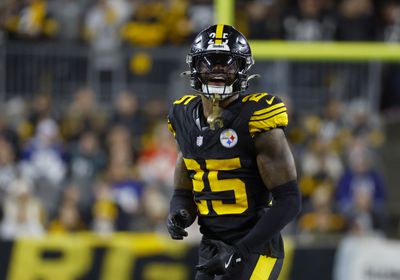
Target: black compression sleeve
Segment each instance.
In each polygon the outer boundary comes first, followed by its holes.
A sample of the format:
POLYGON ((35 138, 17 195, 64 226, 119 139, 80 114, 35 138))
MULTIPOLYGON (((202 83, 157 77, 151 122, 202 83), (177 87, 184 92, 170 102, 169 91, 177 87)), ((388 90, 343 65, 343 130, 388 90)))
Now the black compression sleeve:
POLYGON ((284 228, 284 226, 296 217, 300 211, 301 207, 301 199, 298 187, 296 181, 291 181, 272 189, 273 203, 272 207, 265 212, 250 232, 237 243, 236 246, 242 254, 246 255, 258 248, 263 243, 269 240, 284 228))
POLYGON ((179 211, 183 209, 187 210, 189 214, 189 219, 187 224, 186 227, 191 225, 194 221, 196 219, 197 213, 197 206, 195 202, 194 203, 193 195, 192 191, 188 190, 180 189, 175 189, 172 198, 170 202, 170 212, 171 214, 175 212, 179 211))

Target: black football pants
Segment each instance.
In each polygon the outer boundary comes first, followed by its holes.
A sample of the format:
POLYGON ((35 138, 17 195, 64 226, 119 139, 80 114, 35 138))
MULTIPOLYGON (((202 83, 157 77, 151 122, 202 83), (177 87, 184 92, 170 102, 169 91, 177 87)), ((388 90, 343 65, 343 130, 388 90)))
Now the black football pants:
MULTIPOLYGON (((282 267, 283 259, 279 259, 263 255, 251 254, 250 256, 246 257, 246 259, 239 263, 237 263, 229 270, 227 274, 223 275, 214 276, 203 272, 197 272, 195 280, 276 280, 278 277, 282 267)), ((208 246, 201 243, 199 250, 199 264, 202 264, 211 259, 215 252, 213 249, 208 246)))

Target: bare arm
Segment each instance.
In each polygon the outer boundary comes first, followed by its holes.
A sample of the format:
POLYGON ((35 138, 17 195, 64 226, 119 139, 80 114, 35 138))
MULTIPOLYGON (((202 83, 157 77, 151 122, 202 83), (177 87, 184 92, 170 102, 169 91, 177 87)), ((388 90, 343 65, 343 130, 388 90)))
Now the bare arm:
POLYGON ((180 151, 178 154, 174 175, 174 181, 175 189, 180 189, 192 191, 193 189, 193 184, 183 159, 182 153, 180 151))
POLYGON ((181 152, 179 152, 176 164, 174 175, 174 183, 175 187, 173 195, 170 202, 170 212, 167 219, 167 227, 170 234, 173 239, 182 239, 189 234, 183 229, 189 226, 195 221, 197 214, 197 207, 194 201, 192 192, 193 188, 193 184, 187 169, 181 152))
POLYGON ((255 145, 257 152, 257 163, 260 174, 267 188, 271 190, 275 187, 283 184, 289 181, 296 180, 297 176, 294 160, 283 130, 279 129, 274 129, 258 135, 255 140, 255 145))
POLYGON ((266 186, 272 194, 273 198, 272 206, 261 217, 249 233, 240 240, 236 245, 240 252, 245 255, 255 251, 263 243, 270 240, 280 232, 284 227, 288 223, 296 217, 301 208, 300 194, 298 188, 296 180, 296 171, 294 161, 283 131, 280 129, 274 129, 264 132, 258 135, 255 141, 257 152, 257 163, 260 174, 266 186))

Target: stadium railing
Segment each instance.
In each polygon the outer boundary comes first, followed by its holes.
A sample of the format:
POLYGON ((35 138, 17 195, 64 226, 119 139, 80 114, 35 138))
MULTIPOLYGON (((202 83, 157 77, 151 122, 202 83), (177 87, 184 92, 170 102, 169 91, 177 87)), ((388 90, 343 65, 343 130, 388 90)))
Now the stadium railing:
MULTIPOLYGON (((185 57, 188 47, 162 47, 149 49, 123 48, 118 53, 120 61, 117 67, 106 69, 96 67, 96 59, 88 47, 80 45, 68 46, 52 43, 34 43, 13 42, 0 45, 0 97, 3 101, 15 96, 29 97, 39 93, 51 94, 56 101, 68 101, 75 90, 80 86, 91 85, 98 94, 100 101, 109 102, 119 90, 130 89, 143 98, 162 96, 177 97, 190 90, 187 80, 179 79, 179 72, 186 70, 185 57)), ((377 109, 381 89, 382 73, 385 63, 400 62, 400 46, 394 45, 363 43, 321 43, 267 42, 251 41, 256 62, 253 72, 262 74, 262 78, 253 82, 250 88, 254 91, 267 91, 282 95, 290 96, 297 110, 312 111, 318 110, 326 100, 334 98, 346 101, 356 98, 363 98, 368 101, 371 109, 377 109)))

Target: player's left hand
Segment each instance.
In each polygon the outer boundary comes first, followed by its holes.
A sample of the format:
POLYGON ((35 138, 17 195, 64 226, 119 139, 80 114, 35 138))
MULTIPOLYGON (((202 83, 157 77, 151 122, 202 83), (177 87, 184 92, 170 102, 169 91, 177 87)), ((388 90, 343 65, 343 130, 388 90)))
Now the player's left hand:
POLYGON ((241 258, 236 248, 221 241, 217 240, 204 240, 204 244, 215 247, 217 252, 211 259, 204 263, 196 266, 197 270, 205 272, 212 275, 221 275, 225 274, 228 270, 238 262, 241 262, 241 258))
POLYGON ((182 240, 183 238, 188 236, 188 232, 184 230, 187 226, 189 219, 189 213, 186 209, 182 209, 180 210, 168 215, 167 222, 167 227, 169 232, 172 239, 178 240, 182 240))

